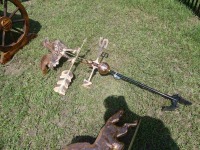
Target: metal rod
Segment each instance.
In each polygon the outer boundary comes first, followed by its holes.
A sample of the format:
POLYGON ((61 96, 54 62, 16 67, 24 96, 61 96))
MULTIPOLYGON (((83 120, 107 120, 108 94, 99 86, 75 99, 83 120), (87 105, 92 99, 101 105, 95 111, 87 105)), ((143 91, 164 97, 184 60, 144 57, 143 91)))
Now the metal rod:
POLYGON ((112 70, 110 70, 110 74, 114 76, 119 77, 119 79, 121 79, 128 82, 133 84, 143 89, 147 90, 151 92, 159 95, 167 99, 169 99, 173 101, 177 101, 178 100, 169 95, 163 93, 159 91, 144 84, 134 80, 134 79, 129 78, 112 70))
POLYGON ((138 123, 135 131, 130 144, 128 150, 132 150, 132 147, 135 139, 140 126, 141 120, 141 118, 138 123))
POLYGON ((13 14, 10 14, 9 18, 12 18, 16 13, 19 9, 19 7, 18 7, 11 13, 13 14))

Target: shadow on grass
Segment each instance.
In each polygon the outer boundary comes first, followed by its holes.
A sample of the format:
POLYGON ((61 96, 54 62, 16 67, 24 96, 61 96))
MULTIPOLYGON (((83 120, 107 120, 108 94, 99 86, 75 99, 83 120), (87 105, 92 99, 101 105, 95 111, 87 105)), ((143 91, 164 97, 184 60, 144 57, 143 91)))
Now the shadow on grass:
MULTIPOLYGON (((130 110, 123 96, 111 96, 107 98, 106 98, 104 102, 104 104, 106 108, 107 109, 105 113, 104 118, 106 120, 116 112, 120 109, 124 109, 125 113, 125 115, 122 119, 121 121, 122 123, 127 122, 132 122, 137 119, 140 118, 142 119, 141 124, 132 148, 134 150, 169 150, 173 149, 174 150, 178 150, 179 148, 172 138, 171 138, 169 130, 166 128, 162 121, 148 116, 140 116, 131 111, 130 110)), ((123 138, 119 139, 125 144, 125 149, 128 149, 128 146, 134 133, 134 130, 129 130, 128 134, 123 138)))
POLYGON ((29 19, 30 23, 30 33, 32 33, 37 34, 40 30, 42 26, 41 25, 39 22, 31 19, 29 19))
POLYGON ((192 9, 192 12, 200 18, 200 1, 198 0, 177 0, 187 6, 191 11, 192 9))
MULTIPOLYGON (((179 148, 175 142, 170 136, 170 132, 165 126, 161 120, 146 116, 143 117, 136 114, 129 109, 124 97, 122 96, 108 96, 104 101, 104 105, 106 109, 106 113, 105 111, 104 118, 105 122, 114 114, 122 108, 125 112, 125 116, 121 118, 119 126, 125 123, 130 123, 141 118, 142 120, 139 130, 136 136, 136 138, 133 144, 132 150, 179 150, 179 148)), ((135 128, 131 129, 129 129, 128 134, 125 136, 119 139, 119 141, 123 142, 125 144, 125 148, 123 149, 127 150, 129 147, 130 142, 135 131, 135 128)), ((95 139, 94 137, 88 136, 78 136, 73 139, 71 143, 86 142, 90 143, 94 143, 95 139)))
POLYGON ((72 143, 77 143, 82 142, 80 143, 85 142, 92 144, 95 142, 95 138, 90 136, 77 136, 74 138, 73 139, 71 142, 72 143))

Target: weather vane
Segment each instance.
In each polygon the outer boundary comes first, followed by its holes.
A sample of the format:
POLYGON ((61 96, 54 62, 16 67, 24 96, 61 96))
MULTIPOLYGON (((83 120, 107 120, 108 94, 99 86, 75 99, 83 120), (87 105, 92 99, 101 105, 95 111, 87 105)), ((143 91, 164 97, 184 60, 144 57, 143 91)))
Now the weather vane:
POLYGON ((101 57, 103 53, 103 50, 107 48, 108 44, 108 39, 106 39, 102 37, 100 37, 99 42, 98 54, 96 60, 90 60, 79 57, 79 53, 83 46, 86 41, 86 38, 83 42, 81 47, 76 50, 69 49, 66 47, 62 47, 64 48, 60 50, 61 56, 68 58, 70 58, 69 60, 71 64, 70 68, 67 70, 63 71, 58 82, 57 83, 56 88, 55 86, 54 91, 60 93, 58 94, 64 95, 70 84, 73 77, 73 72, 72 74, 71 70, 76 60, 88 65, 92 70, 90 74, 88 79, 84 79, 84 81, 82 85, 87 88, 91 87, 92 83, 91 80, 96 70, 102 75, 111 75, 116 79, 120 79, 124 81, 128 82, 137 86, 152 93, 159 95, 166 99, 171 101, 171 105, 162 107, 163 112, 164 111, 172 111, 178 108, 178 103, 185 105, 191 105, 192 103, 177 94, 170 96, 172 95, 165 94, 157 90, 142 83, 117 72, 111 69, 111 68, 108 63, 104 62, 102 62, 102 58, 100 61, 100 57, 101 57))

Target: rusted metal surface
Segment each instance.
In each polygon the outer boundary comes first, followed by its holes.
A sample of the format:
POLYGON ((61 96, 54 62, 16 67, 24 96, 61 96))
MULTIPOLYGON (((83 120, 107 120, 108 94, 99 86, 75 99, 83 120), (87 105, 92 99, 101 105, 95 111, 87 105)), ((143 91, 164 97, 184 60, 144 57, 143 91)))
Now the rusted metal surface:
POLYGON ((36 34, 30 34, 29 31, 30 26, 29 23, 29 18, 27 13, 24 7, 19 0, 1 0, 0 2, 3 6, 3 11, 1 12, 0 19, 0 52, 1 54, 0 63, 3 64, 7 63, 14 55, 16 52, 29 42, 32 38, 36 37, 36 34), (8 12, 8 8, 9 6, 14 6, 14 8, 12 7, 12 10, 8 12))

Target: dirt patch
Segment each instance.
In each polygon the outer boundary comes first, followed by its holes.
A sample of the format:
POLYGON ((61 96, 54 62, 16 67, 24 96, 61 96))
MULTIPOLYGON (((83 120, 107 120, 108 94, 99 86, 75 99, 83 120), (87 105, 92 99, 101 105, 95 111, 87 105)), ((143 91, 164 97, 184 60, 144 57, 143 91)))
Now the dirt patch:
POLYGON ((7 75, 20 75, 24 70, 25 66, 19 62, 15 62, 17 63, 10 63, 10 64, 5 66, 4 69, 4 74, 7 75))

